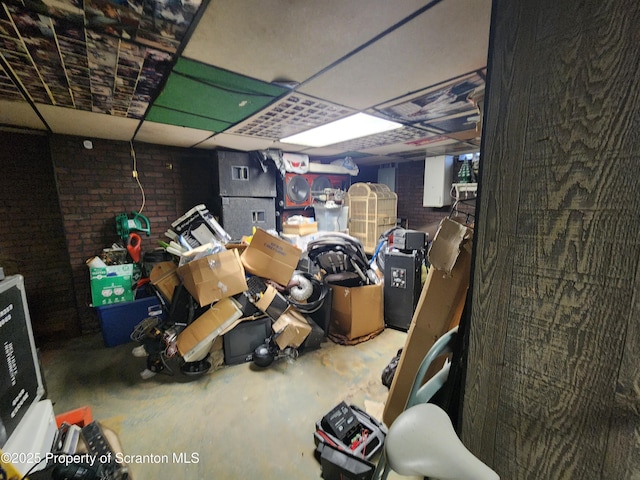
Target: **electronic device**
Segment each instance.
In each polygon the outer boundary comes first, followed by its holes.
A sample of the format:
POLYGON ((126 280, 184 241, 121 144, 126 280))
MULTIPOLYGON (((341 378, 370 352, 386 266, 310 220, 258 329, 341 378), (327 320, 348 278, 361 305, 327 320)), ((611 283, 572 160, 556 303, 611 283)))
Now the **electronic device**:
POLYGON ((214 167, 214 190, 217 195, 223 197, 276 197, 276 175, 275 168, 270 164, 264 165, 254 153, 225 150, 215 150, 214 155, 215 160, 214 167))
POLYGON ((361 427, 352 409, 347 406, 345 402, 341 402, 323 417, 321 421, 321 425, 324 430, 332 434, 339 439, 342 440, 351 435, 361 427))
POLYGON ((391 251, 386 254, 384 264, 384 315, 387 326, 404 331, 408 330, 422 290, 421 274, 424 255, 422 250, 409 252, 391 251))
POLYGON ((100 467, 110 479, 119 480, 125 480, 129 477, 127 467, 118 462, 115 454, 104 434, 99 424, 95 420, 81 428, 81 433, 89 453, 100 459, 100 467))
POLYGON ((217 197, 213 202, 212 208, 215 213, 220 219, 221 224, 233 241, 240 241, 242 237, 251 235, 254 227, 269 230, 276 228, 276 202, 275 198, 244 197, 217 197))
POLYGON ((104 478, 102 474, 102 469, 97 465, 92 465, 80 463, 71 463, 67 464, 58 464, 52 469, 50 478, 53 480, 98 480, 104 478))
POLYGON ((353 454, 346 450, 338 448, 328 443, 321 442, 317 444, 316 453, 321 464, 322 474, 322 478, 326 480, 370 480, 375 470, 375 465, 353 454))
POLYGON ((300 351, 306 351, 315 349, 320 347, 326 336, 323 328, 318 325, 313 319, 310 315, 304 315, 304 317, 307 322, 311 327, 311 331, 300 346, 300 351))
POLYGON ((81 433, 81 428, 76 425, 68 425, 64 434, 63 445, 62 443, 61 453, 66 454, 74 454, 76 451, 78 443, 81 433))
POLYGON ((428 241, 428 236, 426 232, 397 228, 389 235, 388 242, 388 249, 397 249, 401 251, 411 251, 424 249, 428 241))
POLYGON ((281 183, 278 187, 278 201, 279 207, 286 209, 295 208, 302 208, 312 206, 315 200, 324 194, 324 189, 333 189, 347 191, 350 185, 350 175, 340 174, 308 173, 304 174, 292 173, 286 173, 284 179, 278 181, 281 183))
POLYGON ((266 315, 253 320, 245 320, 241 322, 228 332, 223 335, 224 360, 226 365, 233 365, 251 361, 256 348, 261 345, 273 334, 272 327, 272 320, 266 315))
POLYGON ((347 452, 365 460, 370 459, 382 449, 387 432, 387 428, 380 422, 355 405, 347 405, 343 400, 317 422, 314 437, 316 447, 321 443, 326 443, 333 447, 347 452))
POLYGON ((265 313, 275 321, 285 312, 290 305, 286 298, 273 287, 267 284, 260 277, 252 276, 247 279, 248 290, 244 293, 259 309, 265 313))
POLYGON ((37 471, 43 469, 46 464, 34 464, 37 457, 44 458, 47 452, 51 451, 57 432, 57 427, 51 401, 43 398, 45 391, 34 339, 24 283, 24 277, 20 275, 10 275, 0 282, 0 337, 2 341, 3 355, 0 356, 0 447, 5 454, 19 454, 16 462, 11 462, 15 468, 24 475, 27 471, 37 471))

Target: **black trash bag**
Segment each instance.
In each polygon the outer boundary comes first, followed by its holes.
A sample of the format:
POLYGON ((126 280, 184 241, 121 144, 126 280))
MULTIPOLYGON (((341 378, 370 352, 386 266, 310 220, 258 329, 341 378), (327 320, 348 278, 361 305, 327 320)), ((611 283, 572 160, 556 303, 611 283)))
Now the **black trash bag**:
POLYGON ((397 354, 384 369, 382 373, 381 378, 382 384, 388 388, 390 388, 402 353, 402 348, 398 350, 397 354))

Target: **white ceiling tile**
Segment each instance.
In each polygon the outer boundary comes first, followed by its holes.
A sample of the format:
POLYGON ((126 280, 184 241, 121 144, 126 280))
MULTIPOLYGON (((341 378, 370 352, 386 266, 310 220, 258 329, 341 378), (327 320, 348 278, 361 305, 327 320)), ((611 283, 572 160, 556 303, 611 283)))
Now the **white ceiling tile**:
POLYGON ((217 148, 219 147, 233 149, 248 151, 253 150, 262 150, 270 148, 274 148, 274 142, 268 139, 220 133, 196 146, 199 148, 217 148))
MULTIPOLYGON (((447 140, 444 145, 423 140, 419 134, 394 138, 397 133, 315 149, 297 145, 279 143, 278 139, 326 122, 315 108, 321 103, 340 110, 332 115, 342 117, 361 110, 380 115, 385 112, 373 112, 371 107, 394 106, 402 100, 432 91, 431 87, 484 67, 486 62, 491 0, 448 0, 431 4, 422 0, 328 0, 322 2, 310 0, 211 0, 184 51, 184 56, 227 71, 269 82, 276 80, 303 82, 249 118, 212 137, 210 132, 149 122, 140 123, 135 119, 37 103, 36 107, 54 133, 128 141, 136 134, 135 140, 159 144, 186 147, 250 150, 278 149, 290 152, 303 152, 316 157, 340 157, 355 150, 383 158, 399 153, 404 155, 420 149, 452 148, 447 140), (294 95, 303 102, 287 110, 280 107, 294 95)), ((0 124, 42 130, 46 127, 28 102, 0 101, 0 124)), ((412 119, 406 119, 403 133, 415 130, 416 125, 412 119)), ((137 103, 141 116, 148 104, 137 103)), ((149 91, 145 101, 153 99, 153 92, 149 91)), ((354 154, 357 163, 362 160, 354 154)))
POLYGON ((39 130, 46 130, 46 127, 31 106, 26 102, 17 102, 4 100, 0 100, 0 124, 39 130))
POLYGON ((37 105, 38 109, 51 129, 53 133, 60 134, 73 135, 107 139, 129 141, 132 137, 139 123, 139 120, 125 118, 108 115, 103 114, 47 105, 37 105))
POLYGON ((487 56, 491 0, 449 0, 440 3, 408 23, 402 28, 393 32, 321 75, 300 87, 299 91, 357 109, 363 109, 481 68, 485 66, 487 56))
POLYGON ((288 144, 286 144, 287 148, 284 150, 291 151, 290 148, 301 148, 300 151, 310 156, 318 157, 322 157, 337 156, 343 153, 344 149, 340 148, 336 148, 332 146, 318 147, 306 147, 288 144))
POLYGON ((134 139, 136 141, 165 145, 170 145, 184 147, 190 147, 207 139, 213 134, 212 132, 184 127, 180 127, 153 122, 145 121, 141 126, 134 139))
POLYGON ((268 82, 280 79, 302 82, 417 10, 426 3, 422 0, 324 0, 223 0, 210 2, 183 53, 186 57, 223 68, 268 82))

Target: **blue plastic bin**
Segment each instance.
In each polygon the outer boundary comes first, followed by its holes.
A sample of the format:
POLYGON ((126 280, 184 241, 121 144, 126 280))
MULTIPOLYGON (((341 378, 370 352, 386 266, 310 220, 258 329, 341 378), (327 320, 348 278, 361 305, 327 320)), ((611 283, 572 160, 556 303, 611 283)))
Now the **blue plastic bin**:
POLYGON ((154 295, 129 302, 118 303, 106 306, 101 306, 95 307, 97 311, 105 346, 112 347, 132 341, 130 336, 136 326, 145 318, 152 317, 164 318, 164 312, 158 299, 154 295))

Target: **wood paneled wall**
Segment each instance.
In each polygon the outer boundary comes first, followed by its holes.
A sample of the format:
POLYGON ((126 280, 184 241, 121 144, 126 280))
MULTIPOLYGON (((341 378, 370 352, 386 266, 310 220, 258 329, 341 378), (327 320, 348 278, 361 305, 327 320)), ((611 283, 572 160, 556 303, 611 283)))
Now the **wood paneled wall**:
POLYGON ((461 433, 463 442, 505 479, 640 479, 640 132, 640 3, 635 0, 578 0, 523 2, 494 0, 482 152, 480 204, 467 334, 469 343, 461 433))

